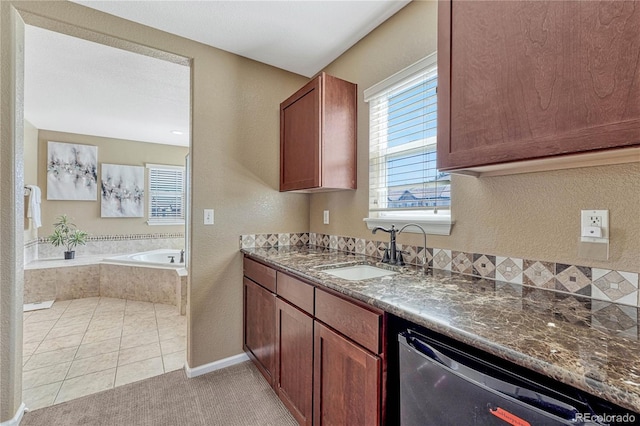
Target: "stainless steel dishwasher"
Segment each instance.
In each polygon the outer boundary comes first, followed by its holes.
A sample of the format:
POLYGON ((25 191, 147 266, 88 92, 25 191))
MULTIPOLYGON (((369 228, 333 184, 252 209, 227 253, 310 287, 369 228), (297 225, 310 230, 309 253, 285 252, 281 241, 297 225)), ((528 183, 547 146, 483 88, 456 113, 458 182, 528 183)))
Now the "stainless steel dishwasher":
MULTIPOLYGON (((561 393, 556 390, 494 364, 489 363, 478 357, 413 330, 408 330, 399 334, 400 390, 400 417, 402 426, 424 426, 511 425, 515 426, 578 425, 607 425, 605 413, 599 412, 590 405, 585 394, 578 391, 561 393)), ((627 413, 627 419, 633 424, 638 419, 637 415, 627 413)))

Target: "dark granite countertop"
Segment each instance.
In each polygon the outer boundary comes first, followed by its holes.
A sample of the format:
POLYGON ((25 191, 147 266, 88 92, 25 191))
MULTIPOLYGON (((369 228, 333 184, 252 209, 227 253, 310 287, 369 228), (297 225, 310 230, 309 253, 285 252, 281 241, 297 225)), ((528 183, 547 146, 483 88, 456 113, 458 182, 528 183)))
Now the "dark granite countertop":
POLYGON ((426 273, 417 267, 396 268, 400 273, 386 277, 355 281, 340 279, 321 271, 332 265, 351 262, 375 264, 375 259, 362 255, 353 255, 333 250, 302 246, 287 246, 278 248, 241 250, 248 256, 298 276, 322 287, 329 288, 450 337, 634 411, 640 413, 640 343, 638 339, 638 308, 593 300, 579 296, 496 281, 479 279, 445 271, 430 270, 426 273))

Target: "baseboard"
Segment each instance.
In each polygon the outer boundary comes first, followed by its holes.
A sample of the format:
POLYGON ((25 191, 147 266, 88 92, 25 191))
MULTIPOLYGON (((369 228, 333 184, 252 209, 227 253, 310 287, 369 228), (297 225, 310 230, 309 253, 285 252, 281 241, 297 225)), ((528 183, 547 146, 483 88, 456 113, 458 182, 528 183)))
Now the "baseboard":
POLYGON ((193 378, 205 374, 230 366, 243 362, 250 360, 244 352, 240 354, 236 355, 200 366, 192 368, 189 367, 187 363, 185 363, 185 371, 188 378, 193 378))
POLYGON ((26 410, 26 406, 24 402, 23 402, 18 409, 18 410, 13 418, 9 420, 0 423, 0 426, 15 426, 19 425, 26 410))

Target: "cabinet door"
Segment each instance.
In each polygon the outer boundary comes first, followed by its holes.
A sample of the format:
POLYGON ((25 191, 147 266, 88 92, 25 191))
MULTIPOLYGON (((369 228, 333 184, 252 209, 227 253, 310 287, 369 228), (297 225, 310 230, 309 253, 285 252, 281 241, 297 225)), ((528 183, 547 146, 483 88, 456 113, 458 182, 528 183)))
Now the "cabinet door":
POLYGON ((449 170, 635 145, 640 145, 640 39, 638 33, 640 18, 637 2, 566 1, 440 1, 439 6, 438 89, 438 164, 440 169, 449 170))
POLYGON ((280 191, 301 189, 315 188, 321 186, 320 155, 321 144, 320 121, 320 78, 318 77, 306 85, 281 105, 281 121, 280 125, 281 133, 280 159, 281 163, 280 170, 280 191))
POLYGON ((335 333, 317 321, 314 324, 315 347, 314 352, 314 425, 362 425, 371 426, 380 424, 381 390, 381 359, 335 333))
POLYGON ((252 281, 245 277, 243 281, 244 286, 244 349, 270 384, 273 385, 273 375, 275 364, 275 295, 252 281))
POLYGON ((313 376, 313 318, 278 297, 276 304, 277 362, 275 388, 278 395, 285 405, 301 425, 312 425, 312 418, 313 388, 312 384, 313 376))

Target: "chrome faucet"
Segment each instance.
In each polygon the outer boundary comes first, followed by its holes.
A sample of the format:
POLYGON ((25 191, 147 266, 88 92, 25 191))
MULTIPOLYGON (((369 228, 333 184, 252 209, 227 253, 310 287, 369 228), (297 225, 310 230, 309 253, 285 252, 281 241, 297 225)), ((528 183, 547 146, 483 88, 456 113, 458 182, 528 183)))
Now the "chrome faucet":
POLYGON ((183 248, 180 252, 180 258, 179 263, 184 263, 184 256, 185 252, 183 248))
POLYGON ((403 265, 401 253, 399 257, 396 246, 396 236, 398 232, 393 224, 389 229, 381 227, 377 227, 373 228, 372 233, 375 234, 379 230, 386 232, 390 234, 390 241, 389 248, 385 250, 385 254, 382 261, 383 263, 387 263, 395 265, 399 263, 403 265))
POLYGON ((404 229, 410 226, 412 226, 416 227, 422 231, 424 239, 423 240, 423 258, 422 260, 423 264, 423 268, 427 268, 427 254, 426 237, 426 233, 425 229, 421 226, 417 224, 413 223, 409 223, 405 225, 399 230, 398 230, 396 234, 400 234, 404 229))

